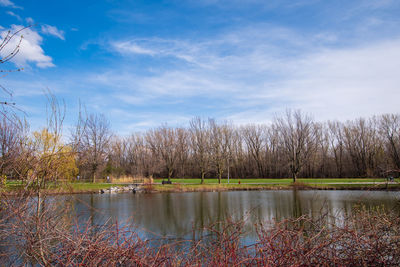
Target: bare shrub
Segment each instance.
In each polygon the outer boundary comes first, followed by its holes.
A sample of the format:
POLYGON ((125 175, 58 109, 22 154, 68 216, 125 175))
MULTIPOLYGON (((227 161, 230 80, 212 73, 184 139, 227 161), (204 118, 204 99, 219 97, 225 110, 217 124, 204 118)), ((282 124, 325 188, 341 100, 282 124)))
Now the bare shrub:
POLYGON ((246 240, 242 221, 226 221, 213 224, 202 230, 203 234, 198 238, 195 234, 192 240, 150 239, 144 240, 140 238, 139 233, 127 226, 121 226, 116 222, 95 227, 88 223, 82 224, 70 219, 68 210, 61 209, 57 200, 43 202, 41 214, 34 211, 36 198, 24 194, 17 196, 2 196, 0 224, 0 259, 2 264, 21 265, 26 264, 72 266, 78 265, 91 266, 241 266, 386 266, 398 266, 400 262, 400 219, 397 213, 376 209, 369 210, 361 208, 343 220, 324 215, 316 219, 306 216, 285 220, 268 225, 255 225, 258 238, 251 244, 246 240))

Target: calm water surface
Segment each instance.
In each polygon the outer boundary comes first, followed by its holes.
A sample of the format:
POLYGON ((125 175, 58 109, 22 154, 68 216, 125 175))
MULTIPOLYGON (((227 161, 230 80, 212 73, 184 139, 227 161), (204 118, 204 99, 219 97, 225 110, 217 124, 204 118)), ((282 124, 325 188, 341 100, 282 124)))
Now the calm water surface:
MULTIPOLYGON (((325 213, 336 216, 335 223, 339 223, 346 215, 350 214, 355 205, 364 205, 368 207, 377 206, 382 206, 386 208, 399 210, 400 192, 368 191, 338 191, 288 190, 286 191, 249 191, 215 192, 168 193, 142 194, 123 193, 119 194, 88 194, 71 196, 68 201, 72 202, 75 212, 74 216, 78 216, 81 222, 87 221, 91 224, 97 225, 116 220, 121 224, 129 223, 136 226, 142 237, 166 236, 182 238, 189 238, 194 229, 200 229, 217 221, 223 221, 229 218, 234 220, 245 218, 245 227, 249 229, 256 223, 264 223, 307 214, 315 216, 325 213)), ((250 229, 248 235, 255 235, 250 229)))

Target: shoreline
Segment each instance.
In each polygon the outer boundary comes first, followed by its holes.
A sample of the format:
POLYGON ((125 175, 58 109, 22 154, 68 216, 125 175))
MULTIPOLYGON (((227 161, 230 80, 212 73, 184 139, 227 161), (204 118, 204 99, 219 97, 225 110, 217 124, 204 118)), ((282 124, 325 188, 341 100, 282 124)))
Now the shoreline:
POLYGON ((396 183, 394 187, 389 185, 386 189, 386 185, 372 186, 348 186, 344 185, 334 186, 326 186, 304 185, 286 185, 264 186, 231 186, 227 187, 224 185, 220 186, 216 186, 198 185, 188 187, 188 186, 183 187, 178 185, 174 185, 166 187, 160 189, 161 186, 157 186, 157 188, 150 193, 166 193, 164 192, 173 193, 198 192, 215 192, 238 191, 265 191, 288 190, 347 190, 370 191, 400 191, 400 185, 396 183))
MULTIPOLYGON (((329 185, 292 184, 288 184, 261 185, 231 184, 198 184, 192 185, 178 184, 171 184, 173 185, 149 184, 142 185, 142 188, 138 194, 172 193, 201 192, 217 192, 240 191, 264 191, 287 190, 341 190, 374 191, 400 191, 400 184, 396 183, 387 184, 375 184, 365 185, 353 183, 354 184, 336 184, 335 186, 329 185)), ((75 189, 72 187, 66 188, 44 189, 41 191, 47 195, 91 194, 100 194, 99 190, 106 190, 103 194, 109 194, 111 193, 106 191, 111 187, 118 188, 116 192, 110 192, 113 194, 131 192, 131 190, 127 190, 127 184, 116 185, 114 184, 109 186, 105 185, 100 188, 90 189, 75 189)), ((23 190, 13 189, 9 190, 5 189, 2 194, 11 195, 16 195, 19 193, 24 192, 23 190)))

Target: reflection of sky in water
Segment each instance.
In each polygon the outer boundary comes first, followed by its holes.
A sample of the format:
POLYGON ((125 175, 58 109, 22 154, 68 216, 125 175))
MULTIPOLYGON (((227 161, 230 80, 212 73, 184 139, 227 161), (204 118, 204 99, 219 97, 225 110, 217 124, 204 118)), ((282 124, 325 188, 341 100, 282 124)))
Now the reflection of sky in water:
POLYGON ((145 229, 149 232, 140 230, 140 237, 150 237, 154 234, 164 236, 192 238, 192 229, 199 229, 217 221, 224 221, 228 218, 234 220, 246 219, 245 229, 249 238, 254 238, 255 234, 252 230, 255 223, 268 223, 275 219, 280 220, 285 218, 296 217, 305 214, 315 217, 321 214, 326 214, 336 217, 336 221, 331 220, 331 223, 340 223, 346 215, 350 213, 353 206, 360 203, 369 206, 384 206, 389 209, 398 207, 400 192, 368 191, 317 191, 309 190, 301 191, 283 190, 281 191, 250 191, 216 192, 167 193, 145 194, 133 194, 129 193, 115 194, 89 194, 74 196, 70 199, 81 222, 89 220, 92 225, 103 224, 109 220, 114 222, 118 220, 119 224, 132 224, 141 229, 145 229))

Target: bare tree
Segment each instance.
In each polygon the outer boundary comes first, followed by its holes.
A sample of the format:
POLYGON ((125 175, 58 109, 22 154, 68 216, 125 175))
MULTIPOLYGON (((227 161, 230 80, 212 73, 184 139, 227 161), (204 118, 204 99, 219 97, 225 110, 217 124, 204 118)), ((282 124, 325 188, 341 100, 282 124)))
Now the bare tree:
POLYGON ((115 136, 114 135, 112 139, 110 142, 110 150, 108 154, 108 160, 107 164, 106 173, 112 175, 110 174, 115 175, 118 177, 125 174, 126 172, 127 167, 128 163, 127 161, 128 157, 128 143, 126 139, 121 137, 115 136))
POLYGON ((257 177, 264 177, 264 172, 263 155, 265 151, 265 135, 266 128, 262 125, 249 125, 244 127, 243 127, 241 132, 244 140, 247 146, 247 150, 255 162, 257 167, 257 177))
POLYGON ((380 132, 385 140, 386 149, 391 159, 394 168, 400 170, 400 114, 386 114, 380 117, 380 132))
POLYGON ((376 123, 374 119, 366 120, 361 118, 354 121, 347 123, 344 128, 344 132, 346 149, 348 152, 356 172, 355 175, 362 177, 373 176, 378 163, 377 162, 377 157, 382 147, 381 141, 377 134, 376 123))
POLYGON ((23 147, 24 138, 26 138, 26 134, 27 124, 21 120, 16 116, 11 119, 3 116, 0 122, 0 175, 5 177, 9 176, 13 177, 18 166, 19 165, 14 164, 17 162, 21 155, 23 147))
POLYGON ((148 131, 146 135, 146 140, 154 154, 159 157, 164 161, 164 165, 166 169, 168 177, 168 182, 172 176, 174 172, 176 167, 176 163, 178 159, 178 134, 176 129, 170 128, 166 126, 162 126, 156 129, 148 131))
POLYGON ((112 135, 109 122, 103 114, 91 114, 85 119, 81 140, 81 144, 80 149, 82 150, 78 152, 82 154, 80 165, 88 166, 91 177, 93 182, 96 182, 96 178, 99 173, 104 167, 107 160, 107 156, 109 145, 112 135))
POLYGON ((271 126, 266 128, 265 137, 266 160, 265 158, 266 166, 266 173, 267 177, 281 177, 282 169, 282 157, 280 149, 279 134, 276 128, 276 125, 272 124, 271 126))
POLYGON ((144 135, 139 133, 135 133, 130 136, 127 141, 127 152, 128 172, 133 175, 146 176, 150 176, 153 172, 154 164, 151 162, 153 161, 151 153, 146 144, 145 140, 144 135))
POLYGON ((196 162, 200 169, 201 179, 201 183, 204 184, 205 174, 208 172, 209 168, 210 159, 209 155, 210 145, 210 132, 205 121, 198 117, 196 117, 190 121, 191 144, 196 162))
POLYGON ((227 123, 221 124, 223 125, 218 125, 214 119, 210 119, 208 120, 210 132, 210 145, 211 157, 217 171, 219 184, 221 184, 222 175, 226 168, 226 164, 228 163, 232 139, 232 133, 227 123))
MULTIPOLYGON (((173 128, 164 126, 141 133, 134 134, 128 138, 113 138, 110 149, 102 153, 101 163, 95 173, 99 174, 107 163, 105 171, 118 175, 123 174, 146 176, 151 175, 169 177, 190 177, 201 176, 202 182, 211 170, 220 181, 224 177, 229 163, 230 177, 284 177, 290 175, 295 181, 300 174, 304 177, 337 177, 366 176, 377 177, 382 176, 383 170, 398 169, 396 163, 399 153, 398 115, 393 114, 367 120, 363 119, 344 123, 336 122, 315 122, 308 116, 298 111, 294 112, 288 111, 284 117, 278 118, 270 125, 250 125, 243 127, 235 127, 226 123, 219 124, 214 119, 204 120, 195 117, 190 123, 190 128, 173 128)), ((94 149, 82 141, 89 132, 87 118, 81 120, 76 140, 82 140, 77 147, 81 173, 89 173, 92 178, 93 170, 89 155, 94 149)))
POLYGON ((327 125, 324 123, 316 122, 314 123, 315 143, 315 151, 310 156, 310 160, 308 160, 306 168, 306 176, 311 177, 324 177, 328 176, 331 171, 330 164, 329 156, 330 148, 330 139, 329 141, 330 136, 327 129, 327 125))
POLYGON ((190 152, 189 137, 189 135, 188 131, 184 128, 178 128, 176 129, 177 137, 177 146, 178 162, 181 178, 185 177, 186 171, 186 165, 188 161, 190 152))
POLYGON ((335 121, 336 122, 328 122, 328 131, 330 144, 330 148, 333 153, 334 161, 334 163, 336 167, 336 174, 339 178, 343 177, 344 171, 345 149, 344 141, 343 124, 339 122, 335 121))
POLYGON ((245 152, 243 139, 240 131, 236 128, 235 128, 232 133, 232 139, 230 151, 228 160, 231 160, 233 167, 234 172, 237 177, 243 177, 245 176, 245 172, 244 168, 245 164, 245 152))
POLYGON ((287 160, 291 174, 293 178, 293 182, 296 182, 297 177, 303 166, 308 159, 315 148, 315 134, 313 130, 313 121, 310 116, 304 115, 298 110, 293 112, 288 110, 284 118, 277 118, 275 122, 281 138, 281 142, 282 150, 287 160))

